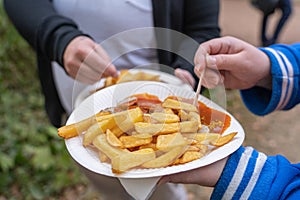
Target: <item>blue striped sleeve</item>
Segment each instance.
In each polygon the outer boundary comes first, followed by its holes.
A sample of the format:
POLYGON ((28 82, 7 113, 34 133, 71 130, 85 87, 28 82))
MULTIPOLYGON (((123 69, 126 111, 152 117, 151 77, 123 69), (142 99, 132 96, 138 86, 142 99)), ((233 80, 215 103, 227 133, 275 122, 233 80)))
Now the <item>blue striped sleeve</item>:
POLYGON ((292 164, 285 158, 279 155, 277 156, 271 156, 267 157, 265 154, 258 152, 251 147, 240 147, 236 152, 232 154, 228 160, 220 178, 212 194, 211 199, 231 199, 235 200, 242 199, 266 199, 264 200, 273 199, 299 199, 300 191, 300 164, 292 164))
POLYGON ((211 199, 241 199, 241 198, 245 199, 249 198, 254 187, 258 179, 261 170, 267 157, 263 154, 256 151, 250 147, 245 148, 241 147, 238 151, 233 154, 228 161, 220 179, 217 184, 212 195, 211 199))
POLYGON ((292 45, 279 44, 271 46, 267 48, 259 48, 267 54, 270 59, 271 63, 272 83, 272 90, 267 89, 259 87, 255 87, 245 90, 241 91, 242 98, 245 104, 252 113, 259 115, 265 115, 272 112, 276 110, 286 110, 290 109, 296 105, 300 102, 299 76, 300 62, 300 43, 292 45))

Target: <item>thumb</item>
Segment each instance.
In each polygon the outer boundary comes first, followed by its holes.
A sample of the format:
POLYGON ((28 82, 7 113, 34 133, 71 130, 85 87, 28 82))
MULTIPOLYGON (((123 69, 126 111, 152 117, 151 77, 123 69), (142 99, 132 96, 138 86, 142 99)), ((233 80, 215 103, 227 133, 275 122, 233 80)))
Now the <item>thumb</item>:
POLYGON ((201 72, 202 74, 205 69, 207 69, 218 70, 217 65, 217 60, 216 56, 212 56, 208 54, 206 54, 203 59, 202 63, 197 63, 195 66, 194 71, 198 77, 199 75, 200 77, 201 72))

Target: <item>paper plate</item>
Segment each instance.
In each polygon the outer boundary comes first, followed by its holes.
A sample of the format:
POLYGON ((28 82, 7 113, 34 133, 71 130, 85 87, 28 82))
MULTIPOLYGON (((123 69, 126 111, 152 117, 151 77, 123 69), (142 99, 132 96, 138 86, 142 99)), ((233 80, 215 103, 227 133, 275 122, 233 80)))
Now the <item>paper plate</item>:
MULTIPOLYGON (((193 90, 191 86, 185 83, 180 79, 173 75, 168 73, 155 70, 145 69, 132 69, 128 70, 132 73, 143 72, 150 74, 157 75, 159 75, 162 82, 167 83, 174 85, 180 86, 184 89, 189 90, 193 90)), ((103 87, 105 82, 105 78, 103 79, 102 79, 98 82, 92 85, 87 87, 81 92, 79 94, 75 101, 74 108, 78 107, 81 102, 89 96, 91 95, 91 91, 94 91, 98 89, 99 88, 103 87)))
MULTIPOLYGON (((189 170, 208 165, 217 161, 231 154, 241 146, 244 139, 244 131, 242 127, 236 119, 222 108, 208 99, 200 95, 199 100, 211 108, 227 113, 231 118, 231 123, 230 125, 223 134, 225 135, 232 132, 239 132, 232 141, 225 145, 209 153, 205 156, 197 160, 184 164, 164 168, 150 169, 134 169, 121 174, 114 174, 111 169, 111 165, 106 163, 101 163, 97 153, 89 148, 82 147, 82 137, 80 136, 68 139, 65 140, 66 146, 73 159, 85 168, 98 174, 114 177, 127 178, 147 178, 161 176, 189 170)), ((74 110, 67 122, 68 125, 91 116, 103 109, 116 105, 121 100, 131 95, 139 93, 149 93, 157 96, 163 101, 167 96, 172 95, 188 98, 193 98, 196 94, 190 90, 185 90, 180 87, 168 84, 158 82, 142 81, 133 82, 123 83, 106 88, 95 93, 87 98, 74 110)))

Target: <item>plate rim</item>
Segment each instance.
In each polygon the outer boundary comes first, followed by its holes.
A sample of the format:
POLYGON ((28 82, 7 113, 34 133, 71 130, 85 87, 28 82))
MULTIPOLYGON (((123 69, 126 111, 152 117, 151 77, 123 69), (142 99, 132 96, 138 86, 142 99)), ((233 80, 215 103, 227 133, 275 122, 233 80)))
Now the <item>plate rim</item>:
MULTIPOLYGON (((132 72, 136 73, 140 71, 144 71, 155 75, 160 75, 162 79, 163 78, 167 78, 175 80, 179 83, 177 84, 183 84, 186 90, 187 89, 193 90, 191 86, 186 83, 185 83, 180 79, 174 75, 170 73, 165 72, 153 69, 135 68, 131 69, 128 69, 128 71, 132 71, 132 72)), ((86 98, 90 96, 89 93, 92 89, 93 88, 97 86, 97 88, 101 86, 102 85, 98 85, 101 84, 103 85, 106 78, 102 78, 97 82, 92 85, 85 87, 77 96, 74 103, 74 108, 77 108, 86 98)), ((171 81, 168 83, 167 81, 167 85, 171 83, 171 81)), ((102 90, 106 88, 101 89, 102 90)), ((133 82, 135 81, 130 81, 133 82)), ((147 82, 146 80, 145 82, 147 82)), ((176 83, 175 85, 177 85, 176 83)), ((109 87, 111 87, 110 85, 109 87)))

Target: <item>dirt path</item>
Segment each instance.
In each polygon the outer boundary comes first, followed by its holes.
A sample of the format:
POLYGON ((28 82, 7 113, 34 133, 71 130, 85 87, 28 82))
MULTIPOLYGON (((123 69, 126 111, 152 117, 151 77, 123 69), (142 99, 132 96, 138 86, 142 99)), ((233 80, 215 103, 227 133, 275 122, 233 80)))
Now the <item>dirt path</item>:
MULTIPOLYGON (((260 45, 259 40, 261 13, 259 12, 250 5, 249 0, 221 0, 220 23, 222 31, 222 35, 228 35, 235 36, 239 38, 249 42, 255 45, 260 45)), ((299 21, 300 13, 300 0, 293 0, 294 4, 292 16, 286 24, 281 34, 278 42, 287 43, 291 43, 300 41, 299 32, 300 34, 300 25, 299 21)), ((276 12, 270 19, 270 31, 274 26, 274 25, 277 20, 280 13, 276 12)))
MULTIPOLYGON (((300 124, 298 121, 300 113, 300 105, 289 111, 280 111, 264 117, 253 116, 244 106, 240 100, 239 95, 238 94, 233 97, 229 97, 231 101, 235 99, 236 103, 234 103, 231 109, 236 118, 241 122, 245 129, 246 133, 246 144, 255 146, 256 148, 269 154, 281 153, 288 157, 293 162, 300 161, 300 157, 296 153, 300 151, 300 124)), ((223 0, 220 18, 223 35, 233 35, 245 40, 255 45, 259 45, 258 35, 260 19, 260 16, 258 12, 250 6, 247 0, 223 0)), ((289 22, 286 25, 279 42, 286 43, 300 42, 300 1, 295 1, 293 15, 289 22)))
MULTIPOLYGON (((264 117, 259 117, 252 114, 247 110, 243 104, 237 91, 230 91, 228 94, 228 100, 232 103, 228 107, 229 111, 236 117, 243 126, 246 134, 245 145, 253 146, 260 151, 270 155, 281 154, 287 157, 292 162, 300 162, 300 158, 299 154, 300 150, 300 125, 299 121, 300 117, 300 105, 289 111, 280 111, 264 117)), ((256 46, 260 44, 259 39, 260 13, 249 5, 248 0, 223 0, 221 3, 220 21, 222 30, 222 35, 228 35, 235 36, 246 41, 256 46)), ((300 41, 300 21, 296 21, 300 19, 300 1, 295 1, 294 6, 294 11, 292 17, 285 27, 280 38, 279 42, 286 43, 291 43, 300 41)), ((209 188, 191 185, 186 186, 190 192, 190 200, 209 199, 212 190, 209 188)), ((278 13, 272 18, 272 23, 273 25, 278 14, 278 13)))

